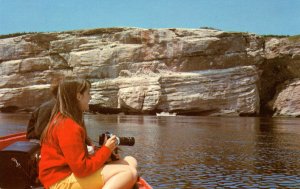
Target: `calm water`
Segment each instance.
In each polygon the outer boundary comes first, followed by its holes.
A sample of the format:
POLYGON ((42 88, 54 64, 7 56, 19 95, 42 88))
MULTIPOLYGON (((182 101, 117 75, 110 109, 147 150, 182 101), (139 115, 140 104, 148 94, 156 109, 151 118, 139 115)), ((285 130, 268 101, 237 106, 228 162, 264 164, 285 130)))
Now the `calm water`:
MULTIPOLYGON (((134 136, 136 140, 135 147, 122 147, 122 155, 134 155, 139 160, 139 173, 155 188, 300 188, 300 119, 284 118, 268 119, 264 118, 196 117, 177 116, 173 117, 105 115, 86 115, 85 118, 89 134, 96 142, 100 133, 109 131, 120 136, 134 136)), ((0 135, 26 130, 26 125, 29 114, 0 114, 0 135)))

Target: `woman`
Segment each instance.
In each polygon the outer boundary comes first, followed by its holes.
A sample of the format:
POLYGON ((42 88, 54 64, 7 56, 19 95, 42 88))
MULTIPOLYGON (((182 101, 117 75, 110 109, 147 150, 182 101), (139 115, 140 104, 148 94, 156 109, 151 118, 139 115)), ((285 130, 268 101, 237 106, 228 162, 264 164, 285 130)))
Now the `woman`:
POLYGON ((83 119, 83 112, 89 109, 89 102, 91 98, 90 93, 91 84, 85 80, 77 80, 75 81, 65 81, 60 84, 58 88, 57 101, 53 109, 50 121, 43 133, 41 139, 42 144, 41 151, 41 159, 39 165, 39 178, 45 188, 56 189, 60 188, 77 189, 116 188, 131 188, 135 183, 137 178, 136 163, 134 158, 129 158, 127 164, 127 160, 123 161, 105 164, 110 157, 111 153, 116 147, 116 136, 112 136, 104 141, 104 145, 92 155, 88 155, 87 145, 92 145, 87 135, 83 119))

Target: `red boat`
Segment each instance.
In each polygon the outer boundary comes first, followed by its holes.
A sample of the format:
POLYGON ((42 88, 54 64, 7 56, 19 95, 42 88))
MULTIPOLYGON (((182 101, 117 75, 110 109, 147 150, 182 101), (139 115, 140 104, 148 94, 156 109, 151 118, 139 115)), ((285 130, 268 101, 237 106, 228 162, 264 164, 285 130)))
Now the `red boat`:
MULTIPOLYGON (((21 132, 23 133, 19 133, 5 136, 0 137, 0 151, 5 148, 17 142, 25 141, 29 141, 26 138, 26 134, 25 132, 21 132)), ((139 189, 152 189, 152 188, 144 179, 140 177, 138 182, 137 183, 139 189)), ((41 189, 44 187, 38 186, 32 188, 41 189)), ((18 167, 18 162, 16 162, 16 163, 18 167)), ((3 164, 3 162, 0 163, 3 164)), ((1 152, 0 155, 2 154, 1 152)), ((2 187, 1 185, 0 188, 2 187)))

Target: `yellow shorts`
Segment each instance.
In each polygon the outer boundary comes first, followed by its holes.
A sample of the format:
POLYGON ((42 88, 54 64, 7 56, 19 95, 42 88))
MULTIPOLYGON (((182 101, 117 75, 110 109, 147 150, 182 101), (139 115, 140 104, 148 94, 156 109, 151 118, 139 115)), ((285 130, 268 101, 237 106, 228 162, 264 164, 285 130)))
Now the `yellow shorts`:
POLYGON ((104 183, 104 179, 101 173, 102 169, 100 169, 91 175, 81 178, 76 177, 73 173, 69 176, 59 181, 51 186, 50 185, 50 189, 98 189, 103 187, 104 183))

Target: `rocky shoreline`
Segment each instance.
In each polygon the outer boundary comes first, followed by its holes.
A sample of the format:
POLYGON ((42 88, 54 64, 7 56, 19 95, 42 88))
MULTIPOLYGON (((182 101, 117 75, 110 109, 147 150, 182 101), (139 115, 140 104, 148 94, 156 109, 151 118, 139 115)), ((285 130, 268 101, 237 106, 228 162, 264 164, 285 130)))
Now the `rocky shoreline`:
POLYGON ((178 28, 168 29, 117 28, 98 28, 100 29, 71 31, 52 33, 36 33, 0 36, 0 112, 30 111, 49 98, 50 78, 58 76, 64 76, 70 78, 80 77, 89 79, 92 83, 92 92, 91 111, 103 113, 152 114, 159 112, 174 112, 180 115, 237 116, 275 116, 300 117, 300 78, 300 36, 261 36, 249 33, 229 32, 211 29, 182 29, 178 28))

